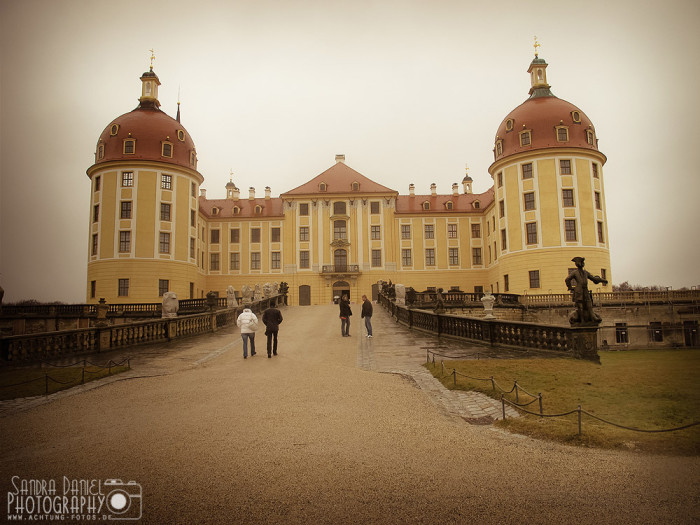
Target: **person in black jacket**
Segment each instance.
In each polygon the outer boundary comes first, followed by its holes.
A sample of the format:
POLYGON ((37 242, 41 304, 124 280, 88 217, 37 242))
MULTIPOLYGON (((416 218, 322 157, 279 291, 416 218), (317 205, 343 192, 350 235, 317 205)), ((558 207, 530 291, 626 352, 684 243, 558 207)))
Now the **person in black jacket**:
POLYGON ((343 295, 339 302, 340 311, 341 327, 341 333, 343 337, 348 337, 351 335, 349 334, 350 320, 349 318, 352 314, 349 299, 347 295, 343 295))
POLYGON ((371 319, 373 312, 373 307, 371 303, 368 299, 366 295, 362 295, 363 304, 362 302, 361 318, 364 318, 367 332, 367 338, 372 338, 372 330, 371 319))
POLYGON ((274 307, 270 307, 263 312, 262 320, 266 327, 265 333, 267 337, 267 350, 268 358, 272 358, 272 355, 277 355, 277 343, 279 327, 283 320, 280 310, 274 307))

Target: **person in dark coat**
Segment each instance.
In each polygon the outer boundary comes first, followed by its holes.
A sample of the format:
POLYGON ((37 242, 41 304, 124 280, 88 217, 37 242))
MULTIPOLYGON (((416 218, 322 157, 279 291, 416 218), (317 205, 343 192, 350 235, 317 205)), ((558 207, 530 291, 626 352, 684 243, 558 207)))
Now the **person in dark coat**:
POLYGON ((277 346, 279 326, 283 320, 280 310, 274 307, 270 307, 263 312, 262 320, 266 327, 265 333, 267 337, 267 350, 268 358, 272 358, 272 355, 277 355, 277 346))
POLYGON ((365 326, 367 331, 367 338, 372 338, 372 328, 371 319, 373 312, 373 307, 371 303, 368 299, 366 295, 362 295, 363 304, 362 302, 361 318, 364 318, 365 322, 365 326))
POLYGON ((348 337, 351 335, 349 334, 350 320, 349 318, 352 314, 349 299, 347 295, 343 295, 340 300, 339 305, 340 309, 341 329, 341 335, 344 337, 348 337))

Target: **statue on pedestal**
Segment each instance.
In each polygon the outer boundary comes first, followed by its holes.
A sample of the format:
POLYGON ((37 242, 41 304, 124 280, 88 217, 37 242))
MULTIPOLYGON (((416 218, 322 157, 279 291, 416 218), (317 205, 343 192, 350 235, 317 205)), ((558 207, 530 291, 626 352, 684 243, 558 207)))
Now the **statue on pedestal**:
POLYGON ((175 292, 170 291, 163 294, 162 305, 162 318, 172 318, 177 317, 177 313, 179 309, 179 302, 177 296, 175 292))
POLYGON ((253 291, 251 287, 247 285, 243 285, 241 290, 242 296, 242 301, 244 305, 248 305, 252 302, 253 292, 253 291))
POLYGON ((484 309, 485 314, 484 318, 489 319, 495 319, 495 316, 493 314, 493 306, 495 302, 495 298, 492 294, 490 290, 485 292, 484 296, 481 299, 484 309))
POLYGON ((233 286, 229 285, 227 288, 227 307, 229 308, 233 308, 239 305, 238 304, 235 294, 235 291, 233 286))
POLYGON ((444 313, 445 313, 446 309, 445 310, 444 302, 443 289, 441 288, 437 288, 436 297, 436 304, 434 308, 434 312, 439 314, 444 313))
POLYGON ((403 305, 407 304, 406 303, 405 299, 406 295, 406 289, 404 285, 400 284, 396 284, 395 286, 396 304, 403 305))
POLYGON ((609 281, 593 275, 584 269, 585 257, 575 257, 571 260, 576 264, 576 268, 567 276, 565 280, 567 287, 572 293, 572 299, 576 306, 576 310, 571 313, 569 317, 569 321, 572 326, 597 326, 603 320, 593 310, 592 294, 588 289, 588 279, 597 284, 601 283, 607 285, 609 281))
POLYGON ((262 293, 260 284, 256 284, 255 287, 254 297, 254 301, 258 301, 262 300, 262 293))

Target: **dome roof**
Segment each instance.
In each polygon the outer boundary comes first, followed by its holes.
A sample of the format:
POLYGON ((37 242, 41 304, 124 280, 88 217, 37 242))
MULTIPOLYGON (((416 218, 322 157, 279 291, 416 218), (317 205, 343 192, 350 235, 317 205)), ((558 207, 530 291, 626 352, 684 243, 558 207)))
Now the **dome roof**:
MULTIPOLYGON (((580 148, 598 151, 594 125, 584 112, 574 105, 553 95, 546 83, 546 76, 537 78, 533 75, 532 87, 530 91, 531 96, 507 115, 498 127, 495 138, 494 160, 498 160, 514 154, 545 148, 580 148), (524 132, 529 132, 529 136, 523 137, 524 132)), ((536 58, 530 66, 530 71, 541 69, 543 73, 547 65, 544 60, 536 58)))
POLYGON ((180 123, 159 109, 138 107, 134 110, 118 117, 108 124, 98 139, 96 164, 117 160, 149 160, 170 163, 196 169, 196 155, 194 142, 189 134, 180 123), (125 141, 129 139, 134 139, 133 153, 126 153, 125 141), (172 144, 171 157, 164 156, 163 143, 172 144), (104 145, 104 152, 100 159, 99 151, 100 145, 104 145))

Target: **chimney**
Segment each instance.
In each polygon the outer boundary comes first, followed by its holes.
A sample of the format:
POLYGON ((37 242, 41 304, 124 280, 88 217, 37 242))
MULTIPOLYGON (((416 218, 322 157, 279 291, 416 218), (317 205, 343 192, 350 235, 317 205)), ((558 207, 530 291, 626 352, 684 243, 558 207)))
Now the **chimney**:
POLYGON ((409 195, 411 196, 415 196, 415 186, 412 182, 410 185, 409 183, 409 195))
POLYGON ((459 186, 457 183, 453 183, 452 188, 452 192, 453 196, 458 196, 459 194, 459 186))
POLYGON ((266 188, 265 186, 265 198, 266 200, 270 200, 271 196, 271 189, 268 185, 266 188))
POLYGON ((206 189, 204 188, 200 188, 200 197, 202 197, 206 199, 206 189))
POLYGON ((234 201, 238 201, 240 197, 240 190, 236 187, 234 187, 233 190, 233 199, 234 201))
POLYGON ((249 187, 249 200, 254 200, 255 198, 255 188, 253 187, 249 187))
POLYGON ((437 195, 436 188, 436 184, 434 183, 432 183, 430 187, 431 192, 431 196, 435 196, 437 195))
POLYGON ((336 163, 345 163, 345 155, 343 154, 337 154, 336 153, 335 158, 336 163))

